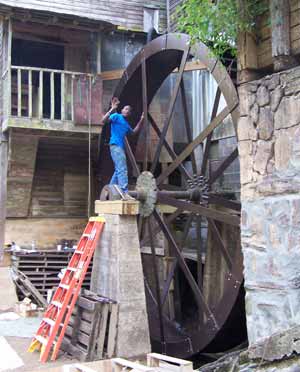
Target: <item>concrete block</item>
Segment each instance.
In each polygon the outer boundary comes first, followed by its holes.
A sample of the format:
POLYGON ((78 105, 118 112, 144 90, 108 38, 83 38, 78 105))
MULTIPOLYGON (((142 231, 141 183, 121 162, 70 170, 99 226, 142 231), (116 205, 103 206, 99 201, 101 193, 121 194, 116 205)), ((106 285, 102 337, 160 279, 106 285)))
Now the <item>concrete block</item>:
POLYGON ((117 341, 116 348, 118 357, 124 357, 128 358, 151 352, 147 311, 144 284, 144 280, 137 226, 135 216, 105 214, 106 225, 98 246, 94 255, 91 285, 91 289, 98 294, 109 297, 119 303, 119 313, 117 341))

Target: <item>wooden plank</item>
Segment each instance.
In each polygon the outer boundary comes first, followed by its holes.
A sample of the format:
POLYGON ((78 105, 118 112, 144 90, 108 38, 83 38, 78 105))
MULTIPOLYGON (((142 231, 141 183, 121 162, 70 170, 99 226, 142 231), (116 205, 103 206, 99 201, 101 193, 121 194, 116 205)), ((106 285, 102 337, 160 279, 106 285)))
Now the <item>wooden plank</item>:
POLYGON ((154 368, 137 363, 129 361, 125 359, 121 358, 114 358, 110 361, 112 361, 113 367, 119 366, 123 368, 121 369, 124 369, 124 367, 130 368, 136 371, 147 372, 154 372, 155 370, 154 368))
POLYGON ((190 361, 169 356, 156 353, 149 353, 151 354, 147 354, 147 365, 150 367, 157 367, 159 366, 159 362, 162 361, 173 364, 173 365, 177 365, 180 367, 180 371, 183 372, 192 372, 193 370, 193 363, 190 361))
POLYGON ((39 74, 39 118, 42 119, 43 117, 43 71, 40 71, 39 74))
POLYGON ((71 78, 71 119, 73 123, 74 121, 74 114, 75 116, 74 107, 74 81, 75 75, 72 75, 71 78))
POLYGON ((115 201, 104 201, 96 200, 95 203, 95 213, 99 215, 105 214, 122 215, 135 215, 139 214, 139 202, 134 200, 126 201, 117 200, 115 201))
POLYGON ((17 72, 17 88, 18 92, 17 94, 18 98, 17 109, 17 113, 18 117, 21 117, 22 115, 22 73, 21 69, 18 69, 17 72))
POLYGON ((102 304, 101 303, 97 303, 94 311, 93 318, 91 324, 91 331, 89 335, 89 339, 88 350, 87 360, 93 360, 97 359, 96 351, 97 347, 98 335, 98 325, 100 325, 102 304))
POLYGON ((50 112, 50 119, 53 120, 54 120, 55 110, 55 87, 54 76, 54 72, 51 72, 50 75, 50 97, 51 95, 50 103, 51 107, 50 112))
MULTIPOLYGON (((120 80, 125 70, 123 69, 116 69, 118 70, 105 71, 100 74, 101 77, 103 81, 110 80, 120 80)), ((185 72, 192 71, 202 70, 206 70, 207 69, 203 63, 199 61, 195 60, 197 61, 188 61, 184 69, 185 72)), ((178 68, 177 68, 172 72, 176 73, 178 72, 178 68)))
POLYGON ((97 358, 102 359, 104 355, 104 343, 106 334, 107 324, 109 309, 109 304, 102 304, 102 311, 99 329, 99 335, 97 343, 97 353, 96 351, 97 358))
POLYGON ((118 323, 118 317, 119 305, 117 304, 112 304, 110 305, 111 309, 110 320, 108 336, 107 351, 107 358, 112 358, 115 352, 118 323))
POLYGON ((28 70, 28 102, 28 115, 30 119, 32 116, 32 84, 32 70, 28 70))

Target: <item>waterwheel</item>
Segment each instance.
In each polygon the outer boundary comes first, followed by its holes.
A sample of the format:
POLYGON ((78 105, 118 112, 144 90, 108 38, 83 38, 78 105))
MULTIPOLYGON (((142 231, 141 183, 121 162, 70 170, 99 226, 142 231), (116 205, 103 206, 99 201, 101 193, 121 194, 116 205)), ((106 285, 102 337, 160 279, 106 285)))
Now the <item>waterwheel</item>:
MULTIPOLYGON (((231 125, 235 130, 239 114, 237 92, 225 67, 217 60, 212 57, 207 47, 200 43, 191 46, 189 36, 182 34, 167 34, 150 42, 137 54, 123 74, 114 94, 120 99, 121 105, 130 105, 134 108, 133 121, 137 121, 143 111, 145 115, 144 129, 138 140, 126 143, 129 166, 131 195, 140 201, 140 214, 138 221, 143 263, 148 313, 152 346, 157 351, 186 358, 202 350, 220 350, 220 339, 226 342, 232 335, 233 329, 240 328, 240 335, 244 326, 238 324, 242 317, 241 310, 243 271, 240 238, 240 204, 235 194, 222 192, 214 187, 217 181, 238 157, 237 147, 212 171, 209 167, 209 152, 215 131, 221 126, 231 125), (187 61, 191 58, 204 66, 218 83, 209 123, 198 133, 192 132, 193 125, 189 116, 183 75, 187 61), (162 86, 172 73, 172 89, 164 117, 156 118, 151 112, 151 105, 162 86), (179 123, 185 130, 186 144, 180 149, 175 149, 172 139, 173 113, 180 97, 184 120, 179 123), (193 234, 193 247, 187 248, 191 239, 193 234), (163 151, 166 161, 162 164, 161 159, 163 151), (222 98, 224 107, 219 107, 222 98), (234 318, 238 312, 238 321, 234 318)), ((110 186, 105 186, 101 198, 115 198, 115 194, 110 186)))

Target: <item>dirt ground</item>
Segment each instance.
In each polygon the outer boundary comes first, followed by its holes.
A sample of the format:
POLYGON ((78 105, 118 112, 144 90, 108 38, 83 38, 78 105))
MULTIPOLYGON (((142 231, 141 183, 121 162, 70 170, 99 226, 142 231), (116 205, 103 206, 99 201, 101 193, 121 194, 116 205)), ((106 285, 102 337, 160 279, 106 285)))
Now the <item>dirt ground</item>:
POLYGON ((41 363, 39 360, 39 352, 28 353, 27 350, 31 342, 31 338, 11 337, 5 337, 5 338, 9 344, 23 361, 24 365, 21 367, 10 370, 10 371, 21 372, 31 372, 34 370, 46 370, 53 367, 57 367, 61 365, 74 363, 78 361, 70 359, 68 356, 61 355, 57 361, 53 362, 41 363))

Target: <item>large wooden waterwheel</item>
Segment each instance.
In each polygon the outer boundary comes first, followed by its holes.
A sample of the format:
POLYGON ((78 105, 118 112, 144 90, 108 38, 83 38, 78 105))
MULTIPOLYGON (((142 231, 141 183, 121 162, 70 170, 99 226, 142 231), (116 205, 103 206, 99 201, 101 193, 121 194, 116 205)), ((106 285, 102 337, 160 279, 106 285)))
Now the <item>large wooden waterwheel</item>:
MULTIPOLYGON (((158 351, 179 356, 186 357, 205 349, 221 338, 225 341, 232 331, 232 327, 228 323, 237 322, 234 317, 237 300, 242 297, 240 288, 243 280, 240 238, 240 204, 234 196, 214 191, 214 184, 238 156, 237 148, 212 172, 208 170, 209 152, 214 132, 220 126, 229 123, 236 128, 238 116, 238 97, 231 79, 223 65, 211 56, 206 46, 202 44, 190 45, 189 36, 181 34, 170 34, 159 37, 148 44, 134 58, 124 73, 115 92, 122 105, 129 104, 134 108, 135 122, 144 111, 145 115, 144 131, 137 142, 127 144, 127 152, 131 177, 131 194, 141 201, 141 211, 138 222, 143 256, 146 295, 152 345, 158 351), (183 75, 186 63, 192 57, 202 63, 212 75, 218 85, 212 110, 210 123, 199 134, 192 133, 192 125, 188 112, 183 75), (162 121, 155 119, 150 111, 151 103, 164 82, 173 73, 173 90, 170 97, 167 113, 162 121), (184 119, 181 125, 185 128, 187 141, 182 151, 175 149, 169 134, 173 124, 172 117, 180 93, 184 119), (192 232, 196 237, 196 244, 191 251, 195 260, 188 259, 185 253, 192 232), (165 248, 159 257, 157 253, 163 240, 165 248), (163 152, 169 160, 163 164, 160 160, 163 152), (220 97, 227 103, 219 110, 220 97), (200 146, 202 150, 202 156, 196 153, 200 146), (207 232, 205 239, 203 236, 204 227, 207 232)), ((113 197, 114 192, 107 187, 103 197, 113 197)))

